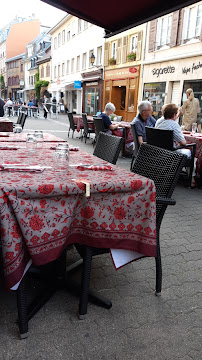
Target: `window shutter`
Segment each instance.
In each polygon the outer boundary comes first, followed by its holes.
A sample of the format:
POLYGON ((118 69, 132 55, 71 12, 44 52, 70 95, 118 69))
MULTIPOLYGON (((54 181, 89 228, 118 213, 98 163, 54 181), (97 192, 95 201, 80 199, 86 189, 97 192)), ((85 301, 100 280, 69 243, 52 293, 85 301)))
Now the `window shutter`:
POLYGON ((127 52, 128 38, 129 37, 125 36, 123 38, 123 46, 122 59, 122 63, 125 63, 127 60, 127 52))
POLYGON ((138 33, 137 44, 136 54, 136 58, 137 62, 139 60, 141 60, 141 56, 142 42, 142 35, 143 35, 142 31, 138 33))
POLYGON ((186 8, 184 12, 183 21, 182 36, 182 43, 185 43, 187 38, 188 22, 189 13, 189 9, 186 8))
POLYGON ((104 66, 108 66, 109 54, 109 42, 106 42, 104 45, 104 66))
POLYGON ((176 45, 179 46, 181 44, 182 38, 183 21, 184 15, 184 9, 180 9, 179 12, 179 16, 178 27, 177 36, 176 45))
POLYGON ((179 20, 179 10, 178 10, 174 12, 172 16, 172 25, 171 29, 173 30, 171 30, 170 45, 171 47, 176 46, 177 36, 179 20))
POLYGON ((121 62, 121 51, 122 39, 120 39, 122 38, 118 39, 117 44, 117 53, 116 64, 120 64, 121 62))
POLYGON ((151 52, 153 52, 155 49, 156 34, 157 20, 155 19, 150 22, 150 26, 149 41, 149 47, 148 51, 151 52))

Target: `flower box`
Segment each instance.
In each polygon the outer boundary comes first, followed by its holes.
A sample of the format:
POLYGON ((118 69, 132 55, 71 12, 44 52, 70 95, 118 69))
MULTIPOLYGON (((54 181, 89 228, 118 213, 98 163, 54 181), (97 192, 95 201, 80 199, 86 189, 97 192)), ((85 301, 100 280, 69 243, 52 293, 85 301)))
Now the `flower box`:
POLYGON ((111 65, 115 65, 116 63, 116 59, 112 58, 111 57, 108 61, 108 64, 111 65))
POLYGON ((127 56, 127 60, 130 61, 135 61, 136 59, 136 52, 130 52, 127 56))

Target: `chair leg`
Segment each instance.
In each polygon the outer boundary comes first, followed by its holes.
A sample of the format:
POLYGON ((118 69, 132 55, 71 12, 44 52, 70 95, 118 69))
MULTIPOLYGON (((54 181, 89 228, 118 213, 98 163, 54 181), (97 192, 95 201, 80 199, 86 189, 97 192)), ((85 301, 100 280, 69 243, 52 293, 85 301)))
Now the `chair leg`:
POLYGON ((159 237, 159 232, 157 229, 157 255, 155 259, 156 263, 156 296, 160 296, 161 295, 162 281, 162 269, 161 256, 160 252, 159 237))
POLYGON ((28 323, 27 306, 25 284, 25 279, 22 279, 17 291, 17 300, 18 316, 20 335, 21 339, 27 338, 28 336, 28 323))
POLYGON ((91 271, 92 255, 93 252, 91 247, 86 246, 85 251, 86 253, 83 259, 83 266, 82 279, 81 292, 79 308, 79 319, 84 319, 86 314, 87 314, 88 299, 89 293, 90 275, 91 271))

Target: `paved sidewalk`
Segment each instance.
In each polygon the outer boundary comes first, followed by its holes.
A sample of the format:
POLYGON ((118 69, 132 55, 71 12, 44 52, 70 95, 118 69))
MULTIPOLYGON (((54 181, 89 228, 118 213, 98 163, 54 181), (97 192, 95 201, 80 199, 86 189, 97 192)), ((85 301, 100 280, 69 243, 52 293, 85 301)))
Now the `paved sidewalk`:
MULTIPOLYGON (((202 189, 188 189, 178 184, 173 196, 177 202, 176 206, 168 207, 161 228, 161 247, 163 271, 163 283, 162 296, 157 298, 154 294, 155 284, 155 261, 151 258, 146 258, 128 265, 116 272, 108 254, 93 258, 93 264, 91 285, 112 300, 113 306, 109 311, 89 303, 87 318, 82 321, 78 320, 78 298, 64 291, 57 292, 43 308, 29 323, 29 337, 25 340, 19 340, 18 328, 16 324, 16 316, 15 293, 8 294, 1 289, 0 305, 1 311, 0 336, 0 359, 5 360, 17 359, 42 360, 56 360, 60 359, 89 360, 202 360, 202 209, 202 189)), ((25 130, 38 128, 45 129, 66 139, 67 135, 66 115, 56 120, 27 120, 25 130)), ((79 146, 87 151, 92 152, 93 148, 90 139, 86 145, 78 139, 74 138, 71 143, 79 146)), ((118 166, 129 169, 130 159, 119 158, 118 166)), ((75 250, 70 250, 68 254, 68 261, 79 258, 75 250)))

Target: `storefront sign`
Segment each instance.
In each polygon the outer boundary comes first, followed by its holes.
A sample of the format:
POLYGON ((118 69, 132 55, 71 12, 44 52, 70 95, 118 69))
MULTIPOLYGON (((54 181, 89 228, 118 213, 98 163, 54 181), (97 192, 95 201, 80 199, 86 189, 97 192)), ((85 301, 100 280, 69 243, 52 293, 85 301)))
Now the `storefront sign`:
POLYGON ((98 84, 98 82, 89 82, 91 83, 86 83, 86 86, 97 86, 98 84))
POLYGON ((136 68, 132 67, 129 68, 129 67, 117 69, 105 71, 105 80, 113 80, 122 79, 131 78, 135 78, 139 76, 139 68, 138 66, 134 67, 136 68), (133 68, 134 69, 137 69, 133 72, 132 72, 129 70, 133 68))
POLYGON ((182 67, 182 74, 186 74, 187 76, 187 74, 192 72, 192 73, 200 68, 202 68, 202 63, 200 63, 200 61, 196 64, 197 63, 193 63, 191 67, 186 67, 186 65, 183 69, 182 67))
POLYGON ((152 69, 152 73, 153 75, 157 75, 158 78, 160 76, 158 75, 165 74, 174 73, 175 71, 175 67, 173 66, 166 66, 168 67, 160 68, 156 68, 152 69))
POLYGON ((81 81, 74 81, 74 89, 81 89, 81 81))
POLYGON ((134 73, 135 73, 139 70, 135 67, 131 67, 130 69, 129 67, 129 72, 134 73))

